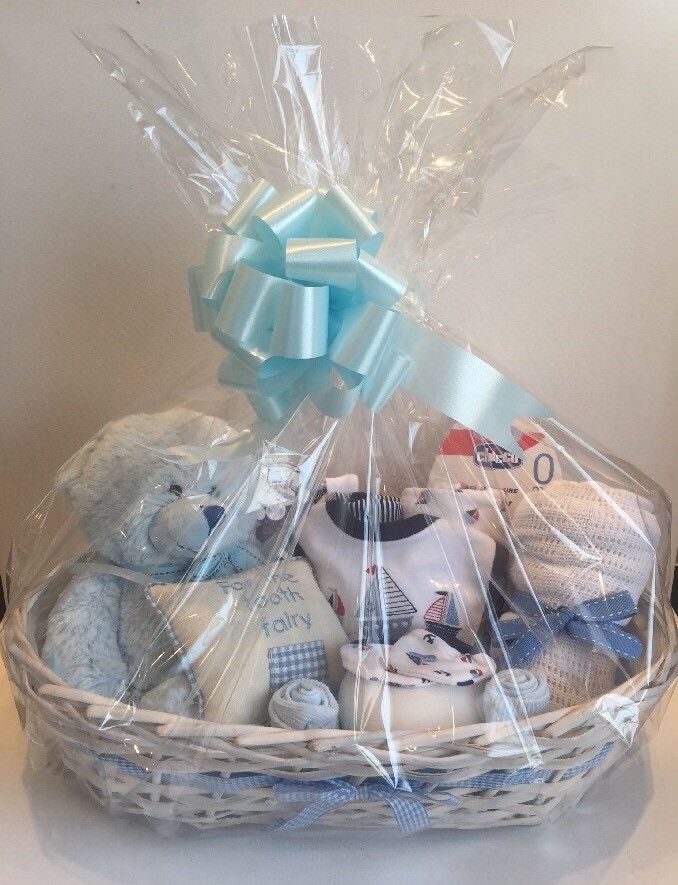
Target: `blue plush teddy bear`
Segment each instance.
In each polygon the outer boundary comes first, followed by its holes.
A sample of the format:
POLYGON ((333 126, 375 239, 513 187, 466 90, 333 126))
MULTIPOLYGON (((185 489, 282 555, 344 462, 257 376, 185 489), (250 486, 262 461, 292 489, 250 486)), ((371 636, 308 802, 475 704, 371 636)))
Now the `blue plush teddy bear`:
POLYGON ((48 619, 42 656, 47 665, 72 687, 146 707, 187 715, 195 714, 195 691, 184 675, 163 621, 144 590, 144 585, 205 579, 224 576, 265 562, 265 543, 257 539, 258 514, 247 507, 228 505, 239 495, 249 473, 256 473, 256 458, 251 454, 232 459, 205 457, 205 447, 228 445, 236 434, 224 421, 178 407, 162 413, 132 415, 106 425, 60 471, 56 484, 68 497, 93 552, 60 595, 48 619))

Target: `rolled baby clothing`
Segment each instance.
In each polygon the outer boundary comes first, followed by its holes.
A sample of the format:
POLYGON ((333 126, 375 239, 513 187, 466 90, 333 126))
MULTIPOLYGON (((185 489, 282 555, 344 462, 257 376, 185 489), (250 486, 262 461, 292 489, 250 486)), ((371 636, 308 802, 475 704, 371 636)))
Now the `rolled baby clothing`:
POLYGON ((338 728, 339 708, 338 703, 328 686, 319 680, 301 678, 288 681, 275 691, 268 705, 271 726, 296 730, 338 728))
POLYGON ((531 717, 545 712, 549 709, 550 693, 545 673, 537 668, 532 671, 515 668, 496 673, 494 678, 487 683, 483 696, 482 703, 486 721, 493 722, 522 719, 526 716, 531 717))

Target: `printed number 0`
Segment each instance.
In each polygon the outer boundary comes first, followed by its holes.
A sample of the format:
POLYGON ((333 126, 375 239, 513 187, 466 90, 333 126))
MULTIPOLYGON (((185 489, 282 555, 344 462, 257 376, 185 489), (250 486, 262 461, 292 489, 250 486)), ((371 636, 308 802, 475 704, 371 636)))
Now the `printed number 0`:
POLYGON ((553 478, 555 467, 553 456, 547 453, 542 452, 535 459, 533 466, 533 475, 536 482, 542 485, 548 484, 553 478), (540 475, 539 463, 543 459, 547 460, 546 477, 542 478, 540 475))

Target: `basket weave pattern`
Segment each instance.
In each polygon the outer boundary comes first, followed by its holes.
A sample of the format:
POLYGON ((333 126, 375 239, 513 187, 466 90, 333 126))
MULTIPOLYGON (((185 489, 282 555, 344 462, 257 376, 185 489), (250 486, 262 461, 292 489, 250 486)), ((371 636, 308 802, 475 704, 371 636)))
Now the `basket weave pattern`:
MULTIPOLYGON (((419 798, 433 828, 471 828, 535 824, 553 819, 573 804, 627 749, 627 742, 610 722, 626 721, 631 729, 643 723, 676 676, 678 661, 665 651, 648 670, 615 688, 615 693, 577 707, 550 712, 531 719, 527 743, 522 746, 511 725, 485 723, 423 734, 391 735, 345 731, 296 732, 255 726, 228 726, 130 708, 125 704, 70 688, 46 667, 39 656, 34 613, 40 606, 40 592, 7 615, 4 639, 6 662, 20 713, 34 740, 39 737, 50 759, 74 774, 99 803, 115 810, 207 829, 246 824, 273 826, 293 816, 300 808, 284 806, 268 784, 226 793, 217 785, 235 774, 268 775, 275 779, 314 782, 349 776, 361 781, 375 776, 373 759, 400 778, 426 784, 419 798), (527 768, 526 745, 539 760, 537 769, 527 768), (614 705, 614 715, 601 716, 601 704, 609 712, 614 705)), ((394 814, 386 801, 357 801, 340 805, 322 817, 322 826, 394 828, 394 814)))

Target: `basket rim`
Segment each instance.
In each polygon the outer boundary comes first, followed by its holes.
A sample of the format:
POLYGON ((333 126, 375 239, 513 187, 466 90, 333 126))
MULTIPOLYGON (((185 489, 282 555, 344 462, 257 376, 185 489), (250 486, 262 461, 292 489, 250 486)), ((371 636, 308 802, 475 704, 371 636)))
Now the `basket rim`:
POLYGON ((33 690, 45 700, 66 701, 85 707, 85 717, 91 720, 114 719, 122 723, 151 727, 158 736, 170 738, 235 738, 238 745, 252 748, 282 744, 305 743, 316 749, 328 749, 359 740, 361 745, 387 743, 395 749, 418 743, 433 745, 483 738, 490 745, 515 736, 517 725, 524 721, 536 736, 546 728, 550 737, 558 737, 560 719, 578 718, 583 722, 594 713, 601 700, 614 695, 637 703, 650 687, 663 687, 678 674, 678 652, 665 643, 657 660, 641 672, 615 687, 615 691, 573 707, 560 708, 519 722, 492 723, 482 722, 450 729, 398 732, 372 732, 344 729, 294 730, 256 724, 225 724, 136 707, 121 701, 71 687, 47 666, 38 653, 35 638, 28 635, 28 614, 61 568, 53 571, 47 579, 17 607, 8 611, 3 628, 7 653, 16 658, 34 674, 33 682, 44 680, 33 690))

